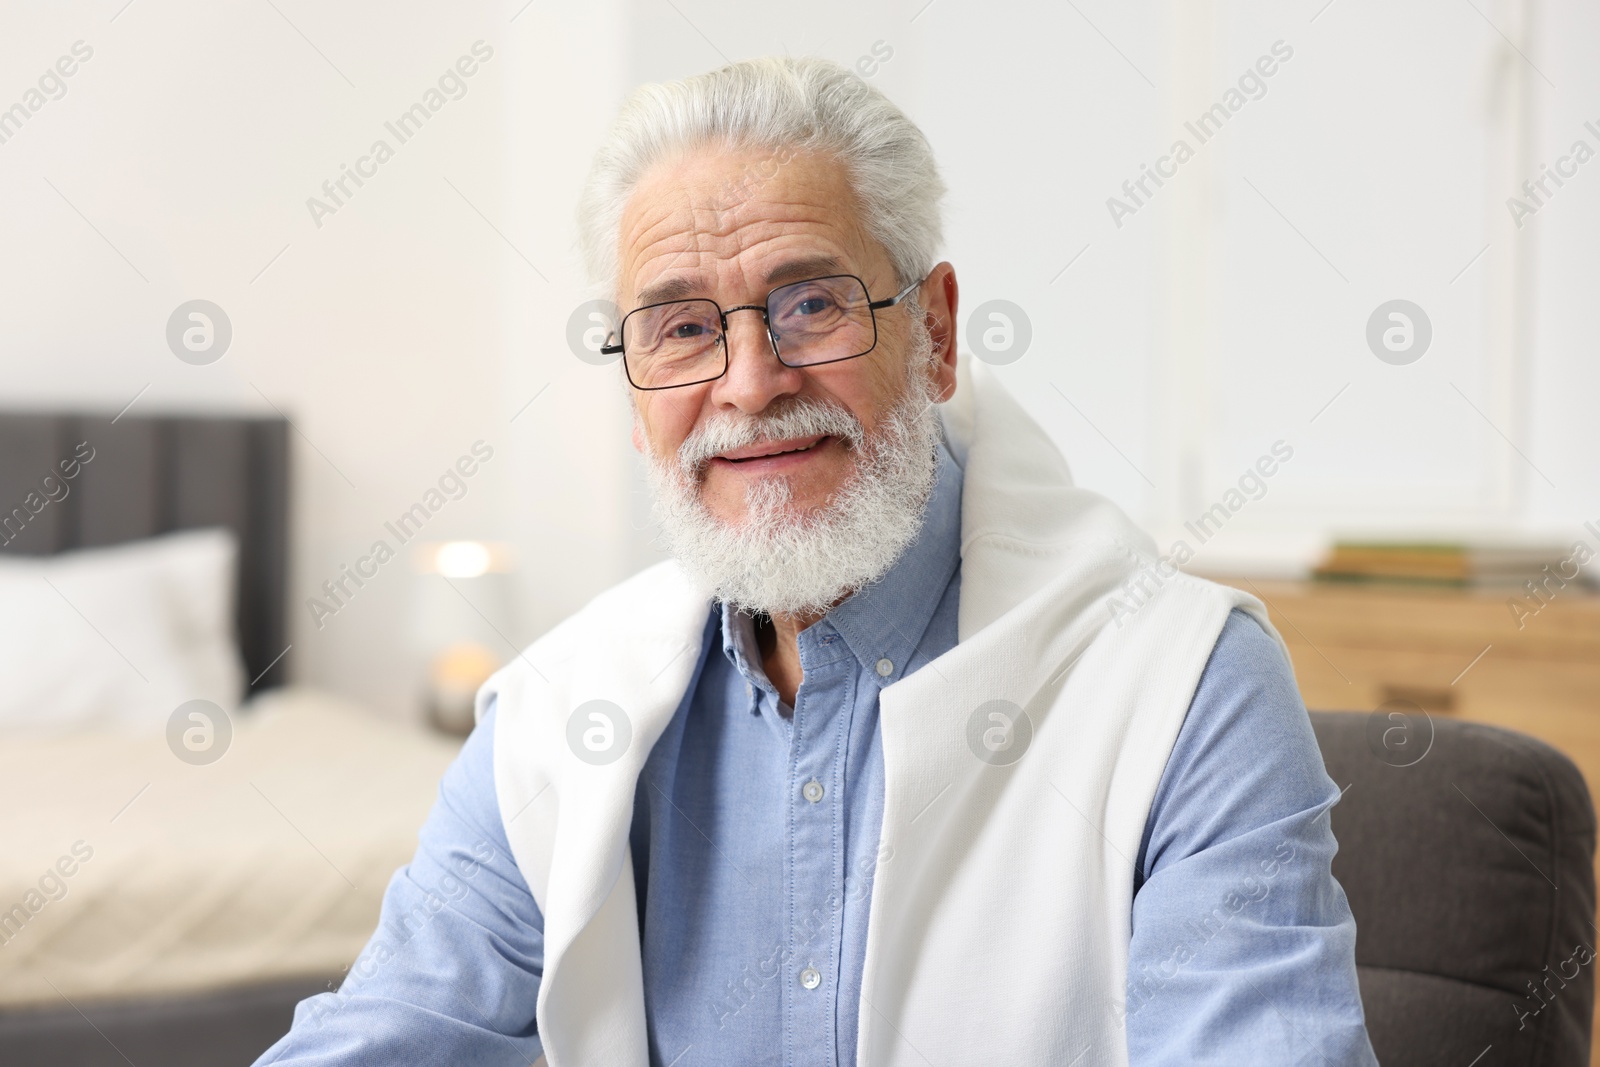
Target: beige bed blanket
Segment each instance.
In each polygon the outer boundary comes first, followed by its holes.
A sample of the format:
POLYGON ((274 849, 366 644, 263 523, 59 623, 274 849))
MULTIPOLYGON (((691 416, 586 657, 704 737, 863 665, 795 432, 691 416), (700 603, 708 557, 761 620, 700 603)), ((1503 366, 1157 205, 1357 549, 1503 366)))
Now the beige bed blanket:
POLYGON ((235 717, 234 737, 224 757, 209 766, 192 766, 175 758, 163 738, 92 734, 32 741, 0 737, 0 1007, 204 991, 222 986, 301 976, 336 976, 353 961, 376 925, 381 897, 392 874, 409 860, 442 774, 460 746, 443 737, 377 720, 335 697, 309 690, 285 690, 263 697, 252 710, 235 717))

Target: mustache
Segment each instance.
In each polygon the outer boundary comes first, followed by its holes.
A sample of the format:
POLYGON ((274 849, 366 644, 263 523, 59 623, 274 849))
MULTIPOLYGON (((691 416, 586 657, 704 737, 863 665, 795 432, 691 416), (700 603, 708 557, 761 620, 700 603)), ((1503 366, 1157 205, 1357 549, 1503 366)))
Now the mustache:
POLYGON ((688 477, 697 478, 711 458, 725 452, 747 447, 769 440, 816 436, 837 436, 851 449, 859 448, 867 436, 859 420, 842 405, 813 398, 796 398, 775 412, 758 415, 731 414, 715 416, 695 428, 678 449, 678 464, 681 472, 688 477))

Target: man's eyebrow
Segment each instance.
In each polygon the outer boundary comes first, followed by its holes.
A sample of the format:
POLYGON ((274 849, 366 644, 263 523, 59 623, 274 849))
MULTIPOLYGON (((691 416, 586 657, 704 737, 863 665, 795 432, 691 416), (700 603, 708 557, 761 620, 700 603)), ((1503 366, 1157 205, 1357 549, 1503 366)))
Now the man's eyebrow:
POLYGON ((702 290, 699 283, 683 277, 679 277, 666 280, 641 290, 636 294, 636 306, 641 307, 666 301, 682 299, 696 295, 702 290))
MULTIPOLYGON (((773 268, 765 277, 765 284, 774 287, 790 282, 845 272, 845 267, 841 260, 831 255, 821 255, 788 261, 773 268)), ((640 290, 636 295, 636 306, 641 307, 662 302, 704 296, 704 286, 699 282, 685 276, 665 280, 640 290)))
POLYGON ((796 281, 845 272, 845 267, 839 259, 830 255, 821 255, 796 260, 792 260, 777 267, 768 273, 765 280, 767 285, 776 286, 792 281, 796 281))

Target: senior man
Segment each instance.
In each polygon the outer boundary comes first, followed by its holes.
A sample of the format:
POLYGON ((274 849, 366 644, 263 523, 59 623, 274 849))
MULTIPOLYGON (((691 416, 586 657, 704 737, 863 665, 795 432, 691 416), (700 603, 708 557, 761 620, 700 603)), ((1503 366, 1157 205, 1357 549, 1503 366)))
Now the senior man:
POLYGON ((591 1065, 1372 1064, 1354 972, 1354 922, 1330 868, 1335 787, 1327 777, 1280 642, 1254 598, 1157 567, 1152 543, 1105 499, 1075 487, 1053 443, 986 370, 956 357, 958 285, 950 263, 936 263, 943 187, 922 133, 880 93, 831 62, 769 58, 636 92, 598 157, 580 209, 585 249, 596 275, 629 311, 610 341, 632 400, 634 444, 649 462, 659 526, 673 558, 607 591, 508 665, 479 694, 479 724, 445 779, 413 862, 391 881, 378 931, 340 988, 300 1004, 292 1031, 260 1061, 288 1065, 426 1063, 591 1065), (1134 585, 1156 590, 1132 612, 1111 610, 1134 585))

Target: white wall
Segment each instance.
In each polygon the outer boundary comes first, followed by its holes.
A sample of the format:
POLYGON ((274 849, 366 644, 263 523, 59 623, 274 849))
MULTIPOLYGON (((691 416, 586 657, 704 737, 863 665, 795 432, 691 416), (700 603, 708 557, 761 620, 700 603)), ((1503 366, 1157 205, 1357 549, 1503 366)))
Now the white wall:
POLYGON ((1296 455, 1195 559, 1203 569, 1302 567, 1340 532, 1548 533, 1569 540, 1600 507, 1596 471, 1592 345, 1582 335, 1597 277, 1592 236, 1600 164, 1564 189, 1535 245, 1512 227, 1504 203, 1526 163, 1555 158, 1549 133, 1519 147, 1519 92, 1533 94, 1526 115, 1542 129, 1544 110, 1561 101, 1563 146, 1600 107, 1592 62, 1596 23, 1570 3, 1397 6, 1348 0, 1279 4, 1175 0, 1169 5, 1084 2, 1049 16, 1008 7, 934 4, 919 21, 931 53, 949 58, 915 93, 953 190, 952 257, 963 271, 967 307, 993 294, 1021 303, 1035 322, 1034 349, 1002 372, 1061 444, 1081 481, 1113 496, 1170 544, 1186 520, 1208 507, 1277 439, 1291 444, 1296 455), (1279 40, 1294 54, 1138 213, 1115 226, 1104 203, 1179 136, 1198 144, 1184 129, 1279 40), (1364 343, 1365 320, 1379 303, 1400 296, 1422 304, 1435 326, 1433 348, 1410 367, 1381 364, 1364 343), (1518 269, 1537 300, 1508 307, 1518 269), (1496 28, 1512 38, 1561 90, 1554 93, 1496 28), (1052 284, 1052 272, 1087 245, 1081 260, 1052 284))
MULTIPOLYGON (((1536 478, 1530 484, 1530 513, 1539 520, 1568 529, 1577 520, 1600 520, 1600 429, 1595 416, 1600 399, 1600 340, 1594 309, 1600 292, 1600 165, 1599 156, 1583 166, 1518 234, 1537 248, 1529 348, 1533 355, 1528 450, 1555 483, 1555 489, 1536 478)), ((1600 8, 1573 0, 1546 0, 1537 16, 1537 61, 1558 88, 1536 82, 1542 104, 1532 155, 1538 162, 1552 164, 1580 138, 1600 152, 1600 136, 1586 128, 1587 123, 1600 130, 1600 66, 1594 62, 1595 45, 1600 42, 1600 8)))
POLYGON ((529 596, 494 627, 521 645, 624 569, 617 528, 616 470, 624 472, 615 396, 589 390, 586 369, 555 343, 577 287, 569 206, 622 84, 614 48, 599 46, 619 35, 612 5, 357 5, 334 9, 292 0, 242 2, 112 5, 8 15, 0 41, 0 100, 7 106, 78 39, 94 50, 59 99, 44 105, 0 151, 0 400, 8 406, 120 409, 149 384, 133 410, 284 410, 300 433, 295 437, 291 676, 354 694, 385 715, 414 715, 422 662, 411 646, 421 580, 403 559, 389 564, 319 630, 304 602, 384 533, 383 522, 408 508, 478 439, 496 455, 424 529, 427 540, 466 537, 513 542, 522 558, 561 562, 522 570, 529 596), (166 318, 179 303, 199 296, 219 303, 234 324, 232 349, 209 367, 181 363, 165 345, 166 318), (480 39, 494 54, 406 144, 384 129, 480 39), (315 224, 305 202, 382 137, 396 152, 335 214, 315 224), (513 425, 509 419, 542 384, 549 388, 513 425))

